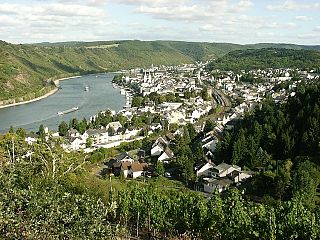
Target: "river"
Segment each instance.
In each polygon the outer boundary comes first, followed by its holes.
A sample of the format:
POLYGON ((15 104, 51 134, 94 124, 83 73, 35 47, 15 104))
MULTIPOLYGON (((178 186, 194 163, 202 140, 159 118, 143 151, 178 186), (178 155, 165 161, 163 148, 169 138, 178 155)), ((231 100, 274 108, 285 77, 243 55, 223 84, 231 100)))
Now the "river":
POLYGON ((111 73, 106 74, 92 75, 88 75, 59 82, 61 89, 53 95, 38 101, 26 104, 0 109, 0 132, 5 132, 9 130, 10 126, 13 126, 15 130, 20 127, 25 128, 27 132, 39 130, 40 123, 52 130, 57 130, 59 124, 63 121, 69 123, 69 119, 76 118, 80 121, 85 117, 89 120, 89 117, 109 108, 118 111, 124 107, 126 100, 124 96, 120 94, 120 90, 112 87, 112 80, 115 74, 111 73), (60 116, 56 114, 60 111, 64 111, 74 107, 79 107, 78 111, 73 112, 60 116), (89 91, 84 91, 86 86, 89 87, 89 91))

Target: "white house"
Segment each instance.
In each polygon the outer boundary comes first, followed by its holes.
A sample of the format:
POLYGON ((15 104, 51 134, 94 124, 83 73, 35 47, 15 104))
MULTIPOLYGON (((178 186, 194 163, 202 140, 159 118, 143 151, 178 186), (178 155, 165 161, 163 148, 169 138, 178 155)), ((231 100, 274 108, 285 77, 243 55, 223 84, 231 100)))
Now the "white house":
POLYGON ((216 146, 219 140, 218 139, 216 136, 210 136, 202 140, 202 145, 203 143, 202 147, 207 149, 211 151, 212 152, 214 152, 216 148, 216 146))
POLYGON ((115 131, 116 133, 120 127, 121 129, 122 127, 122 126, 120 122, 118 121, 114 122, 112 122, 107 125, 106 128, 107 129, 111 128, 110 127, 114 129, 115 131))
POLYGON ((233 183, 231 180, 227 179, 220 179, 208 178, 204 178, 203 186, 204 188, 204 192, 211 193, 212 193, 216 190, 219 192, 221 192, 229 188, 229 186, 233 183))
POLYGON ((228 176, 234 183, 238 183, 244 181, 244 180, 252 177, 252 173, 247 171, 238 171, 236 170, 228 174, 228 176))
POLYGON ((85 146, 86 141, 85 141, 81 138, 79 137, 74 138, 71 142, 70 140, 70 149, 75 150, 79 150, 80 148, 84 148, 85 146))
POLYGON ((162 125, 159 123, 155 123, 151 124, 150 128, 152 131, 161 130, 162 129, 162 125))
POLYGON ((209 162, 207 163, 206 163, 201 166, 196 170, 196 174, 199 178, 201 176, 205 177, 209 177, 210 175, 210 171, 215 165, 213 163, 209 162))
POLYGON ((167 147, 162 153, 159 157, 158 160, 158 161, 166 163, 168 163, 168 160, 172 159, 174 156, 173 152, 167 147))
POLYGON ((30 145, 31 145, 38 140, 37 139, 36 137, 28 136, 25 138, 25 141, 30 145))
POLYGON ((224 163, 222 163, 212 168, 211 173, 213 177, 217 177, 221 178, 225 177, 229 174, 234 171, 241 171, 241 167, 240 167, 236 165, 231 165, 224 163))
POLYGON ((158 144, 154 146, 151 148, 151 156, 157 156, 162 155, 160 154, 164 151, 164 147, 160 144, 158 144))
POLYGON ((129 168, 128 176, 130 176, 134 179, 143 175, 143 173, 147 171, 148 164, 147 163, 143 163, 135 162, 134 163, 133 162, 129 168))
POLYGON ((119 162, 123 163, 128 162, 133 163, 134 161, 128 153, 129 152, 124 152, 120 154, 115 157, 116 161, 119 162))
POLYGON ((72 128, 73 129, 68 130, 68 136, 71 138, 75 138, 80 136, 80 134, 77 130, 72 128))

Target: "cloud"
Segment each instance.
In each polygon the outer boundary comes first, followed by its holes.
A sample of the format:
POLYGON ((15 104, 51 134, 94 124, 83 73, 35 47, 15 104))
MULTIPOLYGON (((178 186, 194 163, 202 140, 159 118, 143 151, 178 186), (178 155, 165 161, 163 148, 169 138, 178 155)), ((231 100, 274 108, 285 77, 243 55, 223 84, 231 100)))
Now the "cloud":
POLYGON ((277 34, 273 32, 257 32, 256 35, 257 36, 261 38, 272 38, 276 36, 277 34))
POLYGON ((308 33, 304 34, 299 34, 297 37, 300 39, 309 41, 313 41, 317 40, 315 41, 319 40, 320 36, 320 34, 318 33, 308 33))
POLYGON ((110 0, 110 2, 115 3, 117 3, 127 5, 133 5, 156 6, 167 6, 178 5, 182 4, 186 2, 186 0, 178 0, 174 1, 170 0, 110 0))
MULTIPOLYGON (((179 20, 200 21, 204 21, 214 20, 222 16, 228 18, 234 15, 245 12, 253 6, 253 2, 249 0, 240 0, 233 4, 229 3, 230 2, 226 0, 206 1, 208 0, 192 1, 182 1, 172 2, 168 5, 163 4, 168 0, 149 1, 145 4, 141 4, 147 2, 144 0, 134 1, 134 4, 138 5, 135 10, 136 13, 140 13, 149 15, 156 19, 161 19, 173 21, 179 20)), ((133 1, 129 0, 122 0, 121 2, 131 3, 131 1, 133 5, 133 1)))
POLYGON ((18 14, 19 12, 19 5, 13 4, 3 3, 1 4, 0 5, 0 14, 18 14))
POLYGON ((97 7, 72 3, 64 3, 45 1, 40 1, 27 4, 0 4, 0 19, 1 25, 7 28, 6 33, 0 32, 0 39, 10 39, 15 37, 16 39, 27 38, 31 40, 36 39, 40 41, 61 40, 63 35, 65 39, 78 36, 81 40, 81 35, 83 36, 96 29, 105 27, 109 21, 106 13, 102 8, 97 7))
POLYGON ((295 19, 301 21, 311 21, 312 19, 312 17, 301 15, 299 16, 295 16, 295 19))
POLYGON ((316 32, 320 32, 320 26, 317 26, 312 30, 316 32))
POLYGON ((296 29, 298 27, 296 23, 290 22, 288 23, 286 23, 282 24, 282 27, 286 29, 296 29))
POLYGON ((267 5, 266 8, 271 11, 280 11, 297 10, 295 11, 302 10, 307 10, 305 9, 312 10, 319 10, 320 8, 320 3, 302 3, 298 3, 292 0, 287 0, 282 3, 277 5, 267 5))

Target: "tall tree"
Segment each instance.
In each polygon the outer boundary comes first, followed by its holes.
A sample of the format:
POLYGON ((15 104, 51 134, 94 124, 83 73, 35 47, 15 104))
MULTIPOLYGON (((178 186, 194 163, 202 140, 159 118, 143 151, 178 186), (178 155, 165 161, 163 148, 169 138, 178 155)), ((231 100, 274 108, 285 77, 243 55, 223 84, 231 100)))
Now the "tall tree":
POLYGON ((68 131, 68 124, 64 121, 62 122, 61 123, 58 128, 59 135, 62 136, 66 136, 68 131))

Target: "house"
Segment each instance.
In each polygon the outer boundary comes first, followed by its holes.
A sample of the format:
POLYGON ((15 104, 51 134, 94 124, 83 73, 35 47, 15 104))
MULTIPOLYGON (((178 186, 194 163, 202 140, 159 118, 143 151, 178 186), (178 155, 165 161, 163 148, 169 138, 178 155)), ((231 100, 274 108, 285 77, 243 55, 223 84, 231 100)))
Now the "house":
POLYGON ((157 156, 162 155, 160 154, 164 151, 164 147, 166 146, 162 146, 162 145, 158 143, 158 144, 154 146, 154 145, 152 146, 151 151, 151 156, 157 156))
POLYGON ((143 175, 143 173, 147 171, 148 165, 149 164, 145 163, 134 162, 134 164, 133 162, 129 168, 129 174, 128 176, 132 177, 134 179, 143 175))
POLYGON ((80 137, 75 137, 77 138, 73 138, 70 142, 70 149, 74 150, 78 150, 84 145, 85 145, 86 142, 81 139, 80 137))
POLYGON ((165 138, 169 140, 169 142, 171 142, 175 140, 175 138, 174 134, 173 134, 169 132, 169 134, 168 132, 165 136, 167 137, 165 138))
POLYGON ((216 190, 219 192, 221 192, 229 188, 229 186, 233 183, 232 180, 231 180, 227 178, 222 179, 208 178, 204 178, 203 186, 204 188, 204 192, 211 193, 212 193, 216 190))
POLYGON ((119 176, 122 171, 123 173, 125 178, 127 178, 129 173, 130 165, 131 167, 131 162, 127 161, 129 162, 115 162, 112 166, 112 172, 113 172, 115 176, 119 176))
POLYGON ((159 137, 152 146, 151 151, 151 156, 158 156, 162 154, 168 145, 168 143, 163 137, 159 137))
POLYGON ((119 162, 123 163, 128 162, 133 163, 134 161, 128 153, 129 152, 126 152, 122 153, 116 156, 115 159, 118 163, 119 162))
POLYGON ((174 156, 174 155, 170 148, 168 147, 166 147, 166 148, 158 158, 158 161, 166 163, 168 163, 168 160, 172 159, 174 156))
POLYGON ((203 163, 195 168, 196 172, 196 175, 199 177, 210 177, 211 173, 210 174, 210 170, 216 165, 211 162, 206 162, 208 163, 203 163))
POLYGON ((120 127, 121 129, 122 127, 122 126, 120 122, 118 121, 114 122, 112 122, 107 125, 106 128, 107 129, 112 128, 116 133, 120 127))
POLYGON ((168 141, 162 137, 159 137, 152 146, 154 146, 158 144, 159 143, 163 146, 167 146, 168 145, 168 141))
POLYGON ((150 127, 151 130, 154 131, 158 130, 162 130, 162 125, 159 123, 152 123, 150 127))
POLYGON ((27 134, 25 140, 29 145, 31 145, 35 142, 37 141, 37 137, 39 137, 35 134, 27 134))
POLYGON ((93 140, 95 144, 97 144, 104 143, 109 141, 109 138, 107 129, 90 129, 86 131, 82 136, 83 139, 87 139, 89 137, 93 140))
POLYGON ((70 138, 75 138, 80 136, 80 134, 76 129, 70 128, 72 129, 68 130, 68 132, 67 136, 70 138))
POLYGON ((211 173, 212 177, 216 177, 221 178, 225 177, 229 174, 234 171, 241 171, 241 167, 235 165, 231 165, 224 163, 222 163, 216 166, 211 169, 211 173))
POLYGON ((149 166, 147 163, 133 162, 124 162, 110 161, 107 165, 111 171, 115 176, 119 176, 122 171, 125 178, 130 177, 134 179, 138 177, 143 176, 146 171, 148 171, 149 166))
POLYGON ((210 136, 202 140, 202 147, 207 149, 211 151, 212 152, 214 152, 216 148, 216 146, 219 140, 218 139, 216 136, 210 136))
POLYGON ((145 155, 145 150, 141 149, 140 149, 137 154, 138 159, 141 160, 142 159, 143 160, 144 159, 146 154, 145 155))
POLYGON ((246 171, 240 171, 236 170, 232 172, 227 175, 229 179, 233 181, 235 183, 239 183, 245 180, 246 179, 251 178, 253 174, 252 172, 246 171))
POLYGON ((174 133, 175 136, 183 136, 184 132, 184 129, 182 128, 178 128, 174 133))

